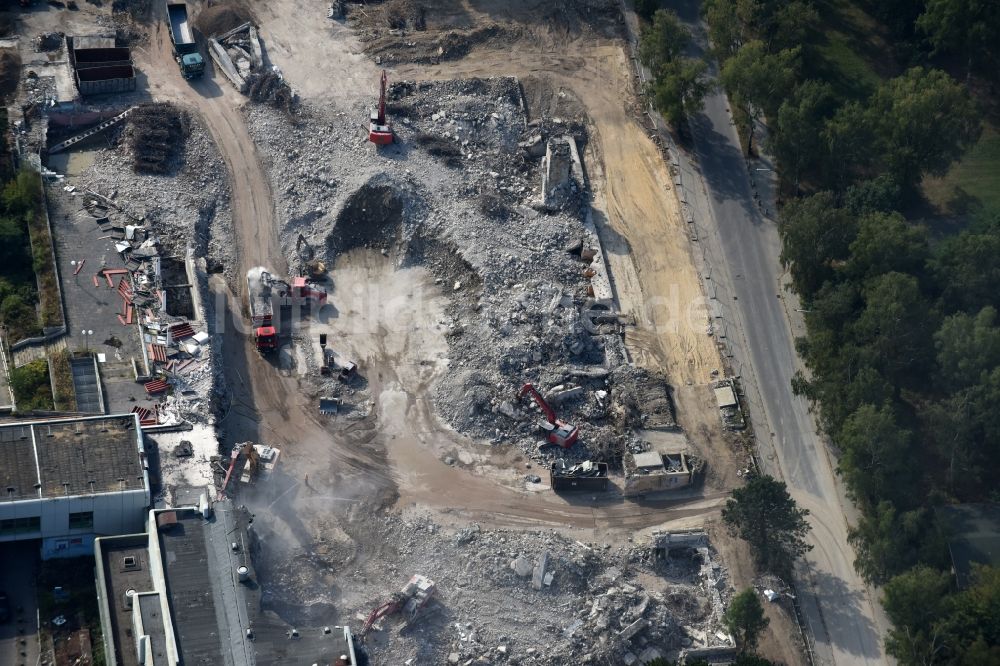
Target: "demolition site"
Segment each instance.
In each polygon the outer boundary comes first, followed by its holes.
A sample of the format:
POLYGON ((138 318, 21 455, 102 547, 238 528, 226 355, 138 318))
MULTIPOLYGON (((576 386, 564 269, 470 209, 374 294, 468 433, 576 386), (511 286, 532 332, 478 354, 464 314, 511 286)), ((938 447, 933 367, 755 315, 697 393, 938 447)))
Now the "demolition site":
MULTIPOLYGON (((6 100, 10 155, 40 178, 62 322, 26 339, 4 338, 4 373, 47 359, 54 384, 62 363, 68 364, 69 398, 54 411, 11 408, 0 424, 0 448, 8 489, 0 547, 38 539, 37 557, 90 556, 95 564, 101 651, 107 664, 644 664, 659 657, 729 663, 737 650, 721 619, 733 591, 756 584, 746 551, 720 526, 719 509, 754 464, 740 385, 727 367, 669 176, 632 176, 612 146, 634 140, 661 157, 643 127, 617 1, 414 3, 116 2, 39 3, 12 10, 13 29, 0 43, 19 63, 2 72, 17 83, 6 100), (128 466, 128 480, 88 489, 89 474, 106 465, 128 466), (592 66, 545 54, 585 48, 592 66), (81 475, 64 489, 49 482, 75 467, 81 475), (48 513, 64 503, 70 528, 48 513), (649 262, 652 245, 662 242, 662 258, 649 262), (53 460, 35 470, 40 450, 53 460), (606 74, 623 92, 603 89, 606 74)), ((58 663, 75 632, 42 626, 40 663, 58 663)), ((793 606, 779 599, 773 611, 794 628, 793 606)))

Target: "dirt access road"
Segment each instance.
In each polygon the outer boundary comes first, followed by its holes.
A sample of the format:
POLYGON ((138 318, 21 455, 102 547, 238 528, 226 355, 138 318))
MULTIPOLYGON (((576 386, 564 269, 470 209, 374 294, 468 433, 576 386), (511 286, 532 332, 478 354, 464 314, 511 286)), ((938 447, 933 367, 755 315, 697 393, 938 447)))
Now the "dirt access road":
MULTIPOLYGON (((234 403, 223 424, 226 442, 263 441, 283 449, 283 465, 291 483, 280 492, 294 492, 301 485, 331 490, 340 497, 397 498, 399 505, 425 507, 485 524, 584 528, 592 538, 716 511, 724 493, 684 496, 640 505, 620 500, 573 504, 550 494, 543 497, 500 485, 485 476, 444 464, 427 449, 442 439, 458 438, 434 415, 426 385, 404 383, 395 375, 398 358, 371 357, 371 389, 378 403, 373 417, 338 433, 318 418, 313 397, 294 374, 259 358, 243 329, 241 300, 216 277, 212 282, 217 311, 223 316, 224 346, 223 356, 234 403), (384 452, 391 440, 392 456, 387 460, 384 452), (393 414, 401 403, 404 411, 393 414)), ((192 108, 202 116, 230 170, 233 216, 241 275, 250 267, 263 264, 285 273, 286 265, 277 239, 281 221, 276 218, 271 191, 238 106, 246 101, 223 80, 208 73, 201 81, 184 81, 172 57, 168 33, 160 15, 153 18, 150 48, 137 55, 156 99, 177 102, 192 108)), ((262 22, 262 35, 271 57, 303 97, 331 103, 331 89, 316 84, 318 70, 326 75, 342 74, 340 92, 373 98, 377 68, 348 48, 350 36, 341 31, 339 40, 330 40, 326 30, 338 29, 301 13, 298 7, 253 7, 262 22)), ((419 347, 412 352, 419 358, 424 353, 419 347)))

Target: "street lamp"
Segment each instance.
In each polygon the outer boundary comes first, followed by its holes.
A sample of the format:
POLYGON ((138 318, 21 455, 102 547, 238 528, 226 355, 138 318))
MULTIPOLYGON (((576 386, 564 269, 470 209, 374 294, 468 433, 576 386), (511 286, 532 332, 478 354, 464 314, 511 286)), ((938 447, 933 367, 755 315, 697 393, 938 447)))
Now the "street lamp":
POLYGON ((93 330, 89 330, 83 329, 81 332, 85 339, 86 345, 86 353, 89 354, 89 342, 90 336, 92 336, 94 332, 93 330))

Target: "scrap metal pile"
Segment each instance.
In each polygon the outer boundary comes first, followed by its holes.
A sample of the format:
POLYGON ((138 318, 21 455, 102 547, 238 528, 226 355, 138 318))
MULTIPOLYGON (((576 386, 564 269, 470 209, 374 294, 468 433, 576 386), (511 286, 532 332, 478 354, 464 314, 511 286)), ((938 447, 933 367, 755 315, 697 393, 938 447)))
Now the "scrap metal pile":
MULTIPOLYGON (((116 316, 123 327, 135 326, 142 345, 142 365, 135 368, 136 381, 142 383, 149 397, 163 397, 172 386, 179 387, 210 373, 208 354, 202 352, 209 340, 208 334, 195 328, 187 317, 169 314, 168 300, 173 298, 170 287, 164 284, 164 262, 180 264, 184 261, 164 257, 158 237, 146 226, 144 220, 135 218, 110 199, 89 190, 83 196, 83 209, 95 222, 95 233, 107 234, 111 238, 125 268, 108 268, 106 259, 92 276, 93 288, 115 290, 122 301, 122 311, 116 316)), ((156 425, 174 420, 156 405, 153 410, 135 406, 132 411, 139 413, 142 425, 156 425)), ((75 188, 67 186, 72 195, 75 188)), ((81 262, 78 272, 86 265, 81 262)), ((185 276, 181 282, 189 282, 185 276)))

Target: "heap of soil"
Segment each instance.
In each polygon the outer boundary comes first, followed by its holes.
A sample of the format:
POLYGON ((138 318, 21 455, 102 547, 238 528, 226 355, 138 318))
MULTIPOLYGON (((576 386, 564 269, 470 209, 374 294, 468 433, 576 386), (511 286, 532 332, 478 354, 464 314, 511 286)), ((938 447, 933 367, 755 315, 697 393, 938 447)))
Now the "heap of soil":
POLYGON ((206 37, 212 37, 226 32, 242 24, 253 20, 251 13, 245 8, 234 3, 225 3, 210 7, 200 12, 194 22, 195 27, 206 37))
POLYGON ((18 53, 13 49, 0 49, 0 99, 5 100, 16 91, 20 79, 21 71, 21 60, 18 53))
POLYGON ((333 228, 327 239, 328 249, 335 253, 344 252, 359 247, 374 247, 390 249, 400 240, 405 214, 408 208, 405 193, 388 184, 370 182, 363 185, 349 197, 337 218, 333 228))

